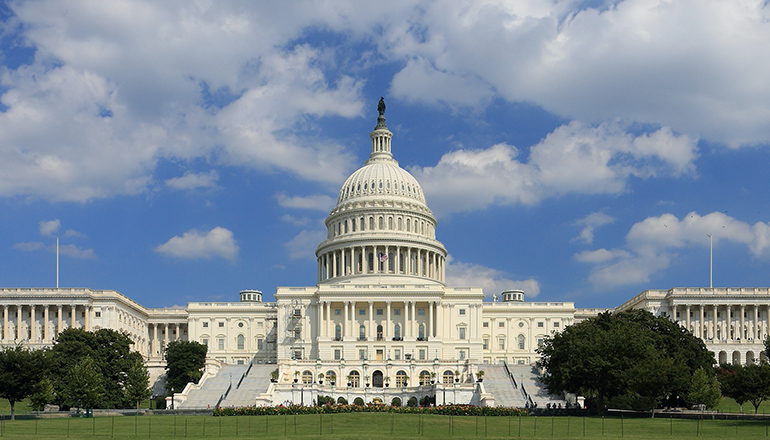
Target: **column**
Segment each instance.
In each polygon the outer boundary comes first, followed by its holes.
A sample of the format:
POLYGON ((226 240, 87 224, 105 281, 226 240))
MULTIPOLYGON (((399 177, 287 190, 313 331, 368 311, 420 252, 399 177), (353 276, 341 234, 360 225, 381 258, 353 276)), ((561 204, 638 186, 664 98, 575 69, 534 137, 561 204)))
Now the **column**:
POLYGON ((44 340, 49 341, 51 340, 51 337, 49 329, 49 305, 45 305, 44 310, 44 326, 43 330, 44 336, 43 335, 44 340))
POLYGON ((8 322, 8 305, 4 305, 3 308, 3 339, 8 339, 8 327, 9 329, 8 322))
POLYGON ((740 328, 738 334, 738 339, 742 341, 742 343, 745 338, 744 330, 745 322, 745 305, 742 304, 740 307, 740 328))
POLYGON ((75 329, 77 320, 76 322, 77 317, 76 315, 77 309, 77 305, 72 305, 71 308, 71 327, 75 329))
POLYGON ((436 334, 441 333, 443 334, 443 304, 440 303, 442 302, 437 301, 436 304, 436 334))
POLYGON ((36 330, 35 326, 36 316, 36 305, 31 305, 30 308, 30 340, 36 340, 37 338, 36 330))
POLYGON ((88 305, 84 307, 85 309, 85 330, 90 332, 91 328, 91 323, 90 321, 92 306, 88 305))
POLYGON ((376 337, 376 332, 374 331, 373 322, 373 302, 369 300, 368 305, 368 315, 369 321, 368 325, 367 338, 369 340, 374 340, 376 337))
POLYGON ((426 334, 428 336, 432 339, 434 336, 435 338, 435 333, 433 327, 433 311, 435 304, 436 303, 432 301, 428 303, 429 307, 428 306, 429 312, 429 317, 428 330, 426 334))
MULTIPOLYGON (((152 353, 153 356, 157 356, 159 354, 158 339, 158 324, 156 323, 151 325, 153 325, 152 353)), ((213 344, 213 339, 210 339, 212 344, 213 344)))
POLYGON ((331 336, 330 332, 331 324, 332 320, 330 310, 330 301, 326 301, 325 303, 326 309, 326 337, 330 337, 331 336))
POLYGON ((391 302, 387 300, 386 305, 386 311, 387 309, 385 332, 384 338, 387 340, 391 337, 392 333, 391 310, 391 302))
POLYGON ((63 330, 63 307, 60 303, 60 305, 58 305, 57 326, 57 334, 62 332, 63 330))
POLYGON ((22 310, 23 306, 18 304, 17 309, 17 323, 16 340, 22 340, 22 325, 21 327, 22 319, 22 310))
POLYGON ((167 322, 165 325, 164 345, 164 350, 165 352, 165 348, 168 346, 169 340, 169 325, 167 322))
POLYGON ((687 331, 691 331, 690 326, 691 328, 691 318, 690 320, 691 307, 688 303, 685 307, 685 311, 686 315, 685 322, 686 323, 685 327, 687 331))
POLYGON ((343 302, 344 314, 344 321, 342 325, 342 336, 343 340, 348 337, 348 328, 350 323, 349 318, 349 303, 350 302, 347 301, 343 302))
POLYGON ((416 301, 412 301, 411 304, 411 319, 412 317, 411 326, 411 332, 414 338, 415 337, 416 337, 415 329, 416 321, 417 321, 416 316, 416 301))
POLYGON ((699 335, 698 335, 701 339, 705 341, 706 337, 704 334, 705 325, 704 324, 704 319, 705 315, 704 311, 704 307, 701 303, 701 305, 699 305, 699 335))
POLYGON ((410 304, 408 301, 404 301, 404 319, 403 334, 404 338, 410 338, 413 336, 411 330, 410 304))
POLYGON ((759 338, 760 329, 759 324, 759 318, 758 309, 759 307, 756 303, 753 307, 754 316, 753 321, 753 329, 751 337, 758 341, 759 338))
POLYGON ((319 301, 317 304, 317 338, 319 339, 323 336, 324 322, 324 309, 323 302, 319 301))
POLYGON ((732 320, 731 305, 727 305, 726 307, 727 313, 726 312, 727 318, 726 316, 727 322, 727 339, 729 340, 733 340, 734 338, 734 332, 731 331, 732 325, 732 320))
POLYGON ((349 330, 350 328, 349 334, 352 338, 354 341, 356 338, 356 328, 355 324, 356 320, 355 316, 356 310, 356 301, 351 301, 349 304, 351 311, 350 316, 351 320, 349 324, 349 330))

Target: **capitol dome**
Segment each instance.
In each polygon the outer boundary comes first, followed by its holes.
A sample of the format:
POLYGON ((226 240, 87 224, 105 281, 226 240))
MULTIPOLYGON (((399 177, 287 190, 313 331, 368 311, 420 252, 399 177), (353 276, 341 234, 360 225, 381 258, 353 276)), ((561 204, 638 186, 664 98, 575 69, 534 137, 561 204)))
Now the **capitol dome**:
POLYGON ((375 276, 378 283, 386 276, 419 278, 424 281, 444 282, 445 248, 435 237, 436 220, 428 206, 420 184, 410 173, 400 167, 391 152, 391 140, 393 136, 385 124, 384 104, 381 100, 379 109, 380 113, 375 128, 370 134, 372 149, 369 158, 362 167, 352 173, 341 187, 336 205, 326 220, 327 238, 317 248, 319 283, 330 282, 345 282, 355 277, 357 283, 368 282, 363 278, 375 276))

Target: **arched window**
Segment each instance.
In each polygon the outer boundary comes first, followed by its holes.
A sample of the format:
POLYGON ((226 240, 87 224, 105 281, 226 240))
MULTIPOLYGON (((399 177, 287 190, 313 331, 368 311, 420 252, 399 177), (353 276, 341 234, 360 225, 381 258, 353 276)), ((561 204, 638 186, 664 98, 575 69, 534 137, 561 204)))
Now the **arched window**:
POLYGON ((391 230, 393 229, 393 219, 394 218, 390 217, 388 219, 388 229, 391 230))
POLYGON ((338 323, 335 327, 335 340, 340 341, 341 339, 341 325, 339 324, 338 323))
POLYGON ((524 350, 525 349, 526 339, 524 335, 522 334, 521 334, 517 336, 518 347, 520 350, 524 350))
POLYGON ((245 339, 243 334, 239 334, 237 337, 237 349, 240 350, 244 350, 245 346, 245 339))
POLYGON ((394 337, 396 340, 400 340, 401 338, 401 328, 399 324, 396 324, 394 327, 394 337))
POLYGON ((359 372, 354 370, 349 373, 348 380, 349 386, 354 387, 360 387, 360 374, 359 372))
POLYGON ((421 386, 430 384, 431 376, 430 377, 430 372, 426 370, 422 370, 419 374, 419 383, 421 386))
POLYGON ((407 386, 407 374, 405 371, 401 370, 396 373, 396 386, 399 387, 403 387, 407 386))
POLYGON ((454 373, 450 370, 444 370, 442 378, 442 382, 446 384, 453 383, 454 381, 454 373))
POLYGON ((359 328, 359 340, 366 340, 366 330, 364 325, 362 323, 359 328))
POLYGON ((369 254, 368 252, 368 265, 367 272, 371 272, 370 273, 374 270, 374 255, 371 251, 369 254))
POLYGON ((305 370, 302 374, 302 383, 305 384, 312 384, 313 382, 313 375, 311 371, 307 370, 305 370))
POLYGON ((384 228, 384 223, 383 218, 381 215, 378 219, 378 229, 383 230, 384 228))
POLYGON ((331 383, 336 382, 336 373, 334 370, 330 370, 325 373, 325 379, 329 381, 331 383))
POLYGON ((424 324, 420 324, 419 327, 418 332, 418 336, 419 340, 425 340, 425 328, 424 324))
POLYGON ((406 221, 406 230, 407 232, 411 232, 411 221, 412 220, 408 219, 406 221))

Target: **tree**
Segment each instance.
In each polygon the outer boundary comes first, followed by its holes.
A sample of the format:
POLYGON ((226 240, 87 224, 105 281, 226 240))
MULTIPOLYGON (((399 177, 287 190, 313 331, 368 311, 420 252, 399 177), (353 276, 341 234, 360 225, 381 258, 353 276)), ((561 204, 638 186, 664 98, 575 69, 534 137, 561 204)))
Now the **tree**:
POLYGON ((692 404, 705 405, 706 408, 711 409, 717 406, 721 397, 720 385, 714 374, 709 374, 704 368, 700 368, 693 373, 688 399, 692 404))
POLYGON ((539 365, 547 370, 542 380, 550 392, 556 394, 566 391, 583 395, 595 401, 600 409, 604 409, 606 399, 615 398, 627 402, 643 400, 648 408, 653 408, 665 395, 672 394, 685 395, 689 389, 692 372, 701 367, 711 370, 714 361, 713 356, 701 341, 676 324, 663 317, 656 317, 644 310, 632 310, 615 314, 607 312, 567 328, 555 335, 547 337, 538 351, 542 356, 539 365))
POLYGON ((33 392, 29 397, 33 409, 40 411, 44 409, 46 404, 50 404, 55 401, 56 395, 52 381, 45 375, 35 386, 33 392))
POLYGON ((6 347, 0 350, 0 397, 9 400, 11 412, 11 420, 15 420, 15 403, 31 396, 36 385, 44 377, 47 365, 42 350, 31 351, 20 345, 12 347, 6 347))
POLYGON ((758 413, 758 408, 764 400, 770 398, 770 365, 764 362, 760 364, 748 364, 744 366, 738 365, 723 365, 720 371, 720 379, 723 384, 723 391, 725 395, 734 399, 742 408, 742 404, 746 402, 751 402, 755 409, 755 413, 758 413))
POLYGON ((86 356, 65 375, 65 385, 61 392, 64 404, 69 407, 86 408, 95 408, 101 406, 102 400, 105 395, 105 388, 103 382, 103 377, 94 359, 90 356, 86 356))
POLYGON ((127 399, 132 402, 135 402, 137 409, 142 402, 141 401, 148 398, 152 395, 152 391, 149 387, 149 374, 140 356, 138 358, 129 369, 126 374, 125 385, 125 394, 127 399))
POLYGON ((193 341, 173 341, 168 344, 166 351, 166 375, 167 379, 166 383, 167 389, 171 392, 181 392, 188 382, 196 382, 200 379, 205 364, 205 360, 207 352, 207 346, 193 341))

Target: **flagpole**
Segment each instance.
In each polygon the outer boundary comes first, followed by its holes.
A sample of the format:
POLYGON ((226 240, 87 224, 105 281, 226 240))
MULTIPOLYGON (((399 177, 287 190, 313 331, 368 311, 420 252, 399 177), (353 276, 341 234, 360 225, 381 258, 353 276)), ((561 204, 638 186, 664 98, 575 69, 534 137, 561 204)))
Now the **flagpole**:
POLYGON ((714 289, 713 288, 713 237, 711 233, 708 234, 708 235, 710 239, 710 288, 714 289))
POLYGON ((59 287, 59 237, 56 237, 56 288, 58 291, 59 287))

